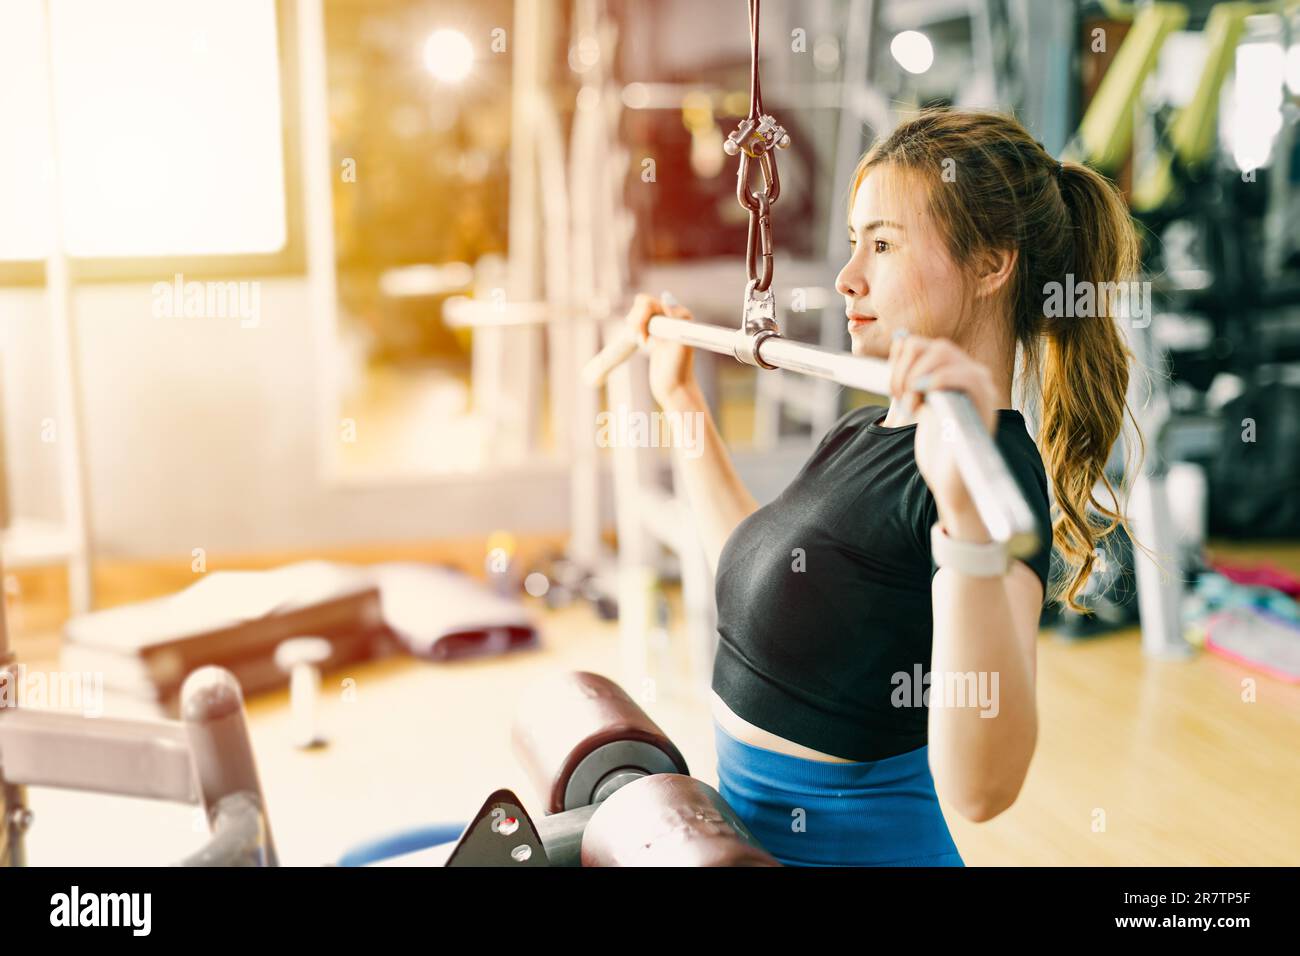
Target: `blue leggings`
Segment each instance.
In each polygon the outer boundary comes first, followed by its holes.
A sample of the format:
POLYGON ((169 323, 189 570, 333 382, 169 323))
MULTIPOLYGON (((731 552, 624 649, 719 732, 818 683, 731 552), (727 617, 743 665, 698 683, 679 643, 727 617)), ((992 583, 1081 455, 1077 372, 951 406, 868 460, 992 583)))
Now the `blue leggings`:
POLYGON ((965 866, 942 814, 928 765, 927 745, 900 755, 869 762, 835 763, 797 757, 750 745, 735 738, 715 721, 719 791, 766 850, 784 864, 795 866, 965 866))

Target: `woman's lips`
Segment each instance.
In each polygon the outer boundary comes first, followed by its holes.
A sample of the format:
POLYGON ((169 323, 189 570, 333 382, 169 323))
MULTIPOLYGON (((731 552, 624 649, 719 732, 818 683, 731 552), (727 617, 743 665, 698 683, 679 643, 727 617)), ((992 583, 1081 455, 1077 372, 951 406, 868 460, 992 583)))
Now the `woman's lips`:
POLYGON ((851 330, 863 327, 868 324, 877 320, 874 316, 869 316, 856 313, 846 313, 848 320, 848 328, 851 330))

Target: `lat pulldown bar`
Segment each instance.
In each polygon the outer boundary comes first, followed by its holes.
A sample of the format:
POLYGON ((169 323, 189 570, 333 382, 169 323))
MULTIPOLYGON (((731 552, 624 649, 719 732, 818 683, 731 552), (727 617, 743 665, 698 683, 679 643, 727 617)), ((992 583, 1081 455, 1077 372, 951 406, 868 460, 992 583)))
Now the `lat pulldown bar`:
MULTIPOLYGON (((957 391, 930 391, 923 399, 939 416, 944 435, 952 437, 959 472, 985 526, 994 540, 1005 543, 1012 557, 1025 558, 1037 552, 1040 539, 1034 516, 969 397, 957 391)), ((730 356, 761 369, 779 369, 820 378, 878 395, 889 394, 889 363, 787 340, 769 326, 753 332, 656 315, 648 323, 649 336, 730 356)), ((626 332, 621 339, 610 343, 583 368, 583 380, 592 387, 602 384, 610 371, 637 351, 637 343, 626 332)))

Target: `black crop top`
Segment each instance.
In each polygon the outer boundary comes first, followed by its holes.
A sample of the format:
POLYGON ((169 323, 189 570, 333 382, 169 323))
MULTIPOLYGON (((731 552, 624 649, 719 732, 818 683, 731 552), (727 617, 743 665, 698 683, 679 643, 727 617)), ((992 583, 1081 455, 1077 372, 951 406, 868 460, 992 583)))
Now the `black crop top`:
MULTIPOLYGON (((927 708, 892 706, 897 674, 929 674, 933 624, 930 582, 937 569, 931 560, 929 532, 937 517, 935 501, 913 457, 915 425, 887 428, 877 424, 888 410, 878 405, 850 411, 835 424, 787 488, 774 501, 745 518, 729 536, 719 559, 716 583, 719 640, 711 686, 733 712, 758 727, 821 752, 857 761, 876 760, 914 750, 927 743, 927 708)), ((1049 500, 1044 466, 1020 412, 1002 408, 995 440, 1035 513, 1042 534, 1050 534, 1049 500)), ((1047 586, 1050 547, 1046 545, 1025 562, 1047 586)))

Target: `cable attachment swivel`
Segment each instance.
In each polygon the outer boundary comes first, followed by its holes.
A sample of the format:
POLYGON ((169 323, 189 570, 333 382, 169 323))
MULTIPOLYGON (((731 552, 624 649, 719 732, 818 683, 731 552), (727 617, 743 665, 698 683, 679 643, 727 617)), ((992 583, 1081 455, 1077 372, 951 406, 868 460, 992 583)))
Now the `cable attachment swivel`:
POLYGON ((743 307, 741 331, 745 335, 732 352, 739 361, 758 368, 773 369, 777 367, 762 361, 759 352, 762 342, 770 337, 780 337, 780 332, 776 320, 775 296, 771 289, 758 290, 756 280, 751 279, 747 285, 743 307))
POLYGON ((761 154, 774 148, 785 149, 791 145, 790 136, 771 114, 765 114, 756 118, 750 117, 741 120, 736 129, 729 133, 723 145, 724 152, 730 156, 735 156, 743 150, 746 155, 753 159, 760 158, 761 154))

